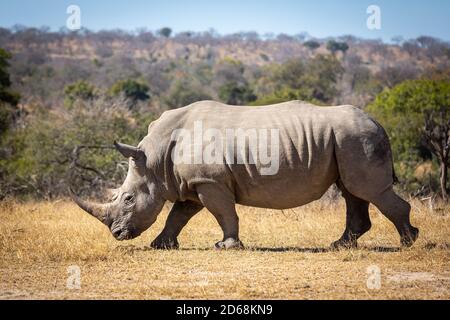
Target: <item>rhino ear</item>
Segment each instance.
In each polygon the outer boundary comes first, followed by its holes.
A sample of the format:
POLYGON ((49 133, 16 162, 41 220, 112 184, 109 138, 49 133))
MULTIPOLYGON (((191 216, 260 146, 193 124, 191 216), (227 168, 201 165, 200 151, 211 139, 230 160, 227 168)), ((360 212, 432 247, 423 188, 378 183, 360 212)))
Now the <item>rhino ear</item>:
POLYGON ((129 158, 131 157, 135 160, 140 160, 144 159, 145 156, 144 151, 136 147, 120 143, 114 141, 114 145, 115 147, 124 157, 129 158))

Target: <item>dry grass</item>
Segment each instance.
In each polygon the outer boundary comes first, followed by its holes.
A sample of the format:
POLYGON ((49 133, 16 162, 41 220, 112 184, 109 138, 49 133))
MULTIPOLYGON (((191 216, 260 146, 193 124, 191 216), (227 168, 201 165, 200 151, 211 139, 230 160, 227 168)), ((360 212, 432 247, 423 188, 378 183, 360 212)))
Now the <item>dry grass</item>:
POLYGON ((176 299, 180 298, 233 299, 412 299, 450 299, 450 206, 433 213, 418 202, 413 202, 413 224, 421 229, 420 238, 412 249, 398 250, 399 239, 394 227, 372 207, 371 212, 373 227, 360 241, 360 249, 329 253, 326 249, 330 243, 338 238, 343 230, 345 218, 343 204, 325 205, 319 202, 294 210, 278 211, 239 207, 242 239, 247 246, 247 250, 222 252, 211 249, 214 242, 222 237, 220 228, 209 213, 204 211, 192 219, 179 238, 182 249, 175 251, 157 251, 146 247, 162 228, 168 210, 160 215, 156 224, 140 237, 129 242, 117 242, 101 224, 67 201, 28 203, 6 202, 0 203, 0 299, 40 299, 117 298, 176 299), (381 270, 381 289, 375 290, 367 289, 367 267, 377 265, 381 270), (77 264, 81 269, 81 290, 66 288, 68 274, 67 267, 77 264))

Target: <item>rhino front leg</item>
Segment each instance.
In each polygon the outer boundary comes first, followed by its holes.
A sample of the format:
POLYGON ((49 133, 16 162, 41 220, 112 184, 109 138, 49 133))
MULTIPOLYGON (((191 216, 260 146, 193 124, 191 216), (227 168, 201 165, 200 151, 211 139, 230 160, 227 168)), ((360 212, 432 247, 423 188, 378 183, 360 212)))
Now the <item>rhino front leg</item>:
POLYGON ((179 245, 177 239, 178 235, 191 218, 203 208, 203 206, 194 202, 190 201, 186 201, 182 202, 177 201, 174 204, 169 214, 164 228, 154 241, 153 240, 150 246, 153 248, 158 249, 178 249, 179 245))
POLYGON ((243 249, 244 247, 242 243, 239 239, 239 219, 236 213, 234 195, 226 187, 218 184, 203 184, 196 187, 199 199, 202 203, 214 216, 218 222, 224 234, 223 239, 215 244, 215 249, 243 249))

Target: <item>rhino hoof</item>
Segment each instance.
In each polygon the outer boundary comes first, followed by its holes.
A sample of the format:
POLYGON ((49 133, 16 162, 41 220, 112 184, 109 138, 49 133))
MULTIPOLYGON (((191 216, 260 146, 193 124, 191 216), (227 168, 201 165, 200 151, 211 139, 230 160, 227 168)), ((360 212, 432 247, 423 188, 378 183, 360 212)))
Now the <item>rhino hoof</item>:
POLYGON ((156 238, 149 246, 155 249, 166 250, 178 249, 179 247, 179 245, 177 239, 167 238, 156 238))
POLYGON ((239 249, 244 249, 244 247, 243 243, 239 240, 238 240, 231 238, 227 238, 226 240, 217 242, 215 245, 215 248, 219 250, 239 249))
POLYGON ((352 241, 344 240, 340 239, 332 243, 330 247, 331 247, 332 250, 351 249, 356 249, 357 247, 357 243, 356 241, 352 241))
POLYGON ((401 237, 401 245, 404 247, 411 247, 417 239, 419 234, 419 229, 415 228, 416 227, 411 227, 409 232, 405 235, 401 237))

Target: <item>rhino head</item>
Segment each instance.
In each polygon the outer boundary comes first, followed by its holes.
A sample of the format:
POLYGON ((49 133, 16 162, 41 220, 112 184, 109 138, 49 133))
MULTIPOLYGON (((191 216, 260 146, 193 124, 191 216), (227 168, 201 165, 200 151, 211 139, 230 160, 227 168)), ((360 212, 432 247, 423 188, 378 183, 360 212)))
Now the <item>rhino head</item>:
POLYGON ((127 240, 137 237, 154 223, 165 202, 163 198, 156 178, 152 170, 147 170, 147 158, 143 150, 139 148, 115 142, 114 143, 115 147, 121 154, 129 159, 129 167, 126 179, 121 187, 112 191, 110 202, 106 203, 98 203, 82 200, 71 190, 72 198, 80 208, 95 217, 107 226, 117 240, 127 240))

